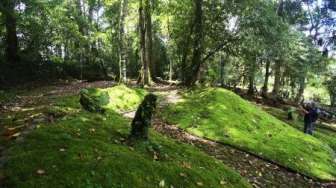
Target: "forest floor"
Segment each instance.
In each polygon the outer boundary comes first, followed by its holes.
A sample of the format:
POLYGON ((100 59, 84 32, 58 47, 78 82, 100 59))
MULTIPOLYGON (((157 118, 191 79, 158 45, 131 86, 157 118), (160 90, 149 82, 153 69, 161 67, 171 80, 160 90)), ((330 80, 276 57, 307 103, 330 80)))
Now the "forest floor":
MULTIPOLYGON (((291 171, 278 165, 262 159, 252 154, 240 150, 228 145, 216 142, 195 136, 188 133, 174 125, 171 125, 162 120, 159 114, 153 121, 155 130, 174 139, 190 144, 199 148, 209 155, 221 160, 225 164, 239 172, 239 174, 246 178, 254 187, 336 187, 336 184, 328 183, 322 183, 297 173, 291 171)), ((0 114, 10 113, 14 114, 17 112, 28 111, 32 108, 43 108, 49 104, 56 98, 63 96, 68 96, 77 94, 81 88, 95 87, 104 88, 113 86, 114 82, 95 82, 91 83, 81 82, 71 82, 57 85, 38 88, 29 91, 27 95, 23 93, 15 98, 7 101, 1 105, 0 114)), ((28 117, 23 121, 27 122, 20 132, 21 135, 9 138, 3 135, 3 140, 0 144, 0 181, 4 177, 2 169, 3 165, 6 160, 6 152, 9 145, 7 142, 18 142, 23 135, 28 135, 36 126, 42 117, 38 114, 24 114, 28 117)), ((160 96, 158 114, 166 105, 177 102, 181 100, 180 89, 173 86, 159 86, 149 89, 160 96)), ((129 111, 122 114, 130 119, 134 115, 134 111, 129 111)), ((0 133, 4 129, 9 127, 0 126, 0 133)))
MULTIPOLYGON (((222 161, 230 167, 236 170, 251 183, 255 187, 306 187, 336 187, 336 183, 323 183, 312 179, 303 175, 296 173, 271 162, 265 160, 255 155, 238 149, 229 145, 195 136, 174 125, 171 125, 167 123, 159 117, 156 117, 154 123, 154 129, 170 137, 186 143, 191 144, 199 148, 208 154, 222 161)), ((168 103, 176 103, 182 100, 179 89, 175 87, 159 87, 151 89, 163 98, 160 100, 159 111, 163 109, 168 103)))

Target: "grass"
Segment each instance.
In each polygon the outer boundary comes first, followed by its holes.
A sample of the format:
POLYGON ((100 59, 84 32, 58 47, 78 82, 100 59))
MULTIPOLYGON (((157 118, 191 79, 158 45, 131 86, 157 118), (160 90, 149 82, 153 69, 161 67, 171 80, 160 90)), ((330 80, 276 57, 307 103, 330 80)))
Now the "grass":
MULTIPOLYGON (((287 120, 287 112, 284 110, 276 108, 270 107, 263 107, 263 109, 277 118, 283 121, 292 126, 300 131, 303 131, 303 117, 298 115, 297 113, 294 113, 294 120, 287 120)), ((326 143, 335 151, 336 151, 336 132, 325 128, 318 123, 317 122, 313 136, 318 139, 326 143)))
POLYGON ((244 179, 216 159, 208 156, 194 147, 189 145, 183 144, 163 136, 153 131, 150 132, 150 142, 139 142, 131 146, 125 144, 130 128, 130 120, 122 117, 116 113, 114 109, 123 110, 133 108, 138 105, 145 92, 138 90, 129 89, 124 86, 119 86, 107 89, 111 95, 111 101, 110 108, 105 115, 90 113, 82 110, 78 101, 78 96, 60 97, 53 106, 51 111, 61 111, 64 115, 51 124, 43 124, 32 132, 19 144, 13 144, 7 153, 9 162, 5 165, 5 173, 8 177, 6 185, 10 187, 136 187, 160 187, 251 187, 244 179))
POLYGON ((326 180, 336 180, 336 166, 335 153, 330 147, 327 142, 324 142, 311 136, 306 135, 296 129, 281 121, 252 104, 242 99, 234 93, 224 89, 208 88, 210 89, 198 89, 186 93, 184 97, 184 101, 174 105, 169 105, 167 109, 163 112, 163 118, 170 123, 175 124, 193 134, 210 139, 232 145, 278 163, 291 169, 317 179, 326 180))
POLYGON ((0 90, 0 104, 3 103, 4 103, 8 102, 12 100, 16 97, 16 92, 13 90, 6 91, 2 90, 0 90))

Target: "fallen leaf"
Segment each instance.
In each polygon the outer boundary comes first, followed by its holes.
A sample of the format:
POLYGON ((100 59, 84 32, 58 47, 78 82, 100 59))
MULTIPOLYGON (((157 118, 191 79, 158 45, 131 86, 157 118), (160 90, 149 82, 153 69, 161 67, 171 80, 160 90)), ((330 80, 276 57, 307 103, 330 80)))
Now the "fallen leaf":
POLYGON ((14 134, 13 133, 12 137, 15 138, 21 135, 21 133, 19 132, 14 134))
POLYGON ((190 163, 186 162, 182 162, 182 165, 181 166, 185 168, 191 169, 192 168, 190 163))
POLYGON ((197 185, 201 187, 201 186, 205 185, 201 182, 197 182, 197 185))
POLYGON ((45 170, 41 169, 39 169, 35 172, 39 175, 44 175, 45 174, 45 170))
POLYGON ((60 148, 59 151, 61 152, 65 152, 66 151, 65 148, 60 148))
POLYGON ((186 177, 188 176, 184 173, 180 173, 180 176, 185 177, 186 177))
POLYGON ((165 185, 165 180, 161 180, 159 184, 160 187, 164 187, 165 185))
POLYGON ((153 158, 154 160, 158 160, 159 159, 156 152, 154 152, 153 158))

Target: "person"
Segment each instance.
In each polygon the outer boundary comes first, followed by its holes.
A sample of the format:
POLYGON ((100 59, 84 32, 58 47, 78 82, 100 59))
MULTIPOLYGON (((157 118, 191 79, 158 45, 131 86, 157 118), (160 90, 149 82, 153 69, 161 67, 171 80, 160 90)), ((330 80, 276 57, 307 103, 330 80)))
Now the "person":
POLYGON ((315 124, 318 118, 318 108, 317 108, 315 103, 313 102, 309 104, 304 106, 303 110, 304 114, 304 133, 312 135, 314 130, 315 124))
POLYGON ((287 111, 287 120, 291 120, 289 121, 294 120, 294 115, 293 115, 295 111, 295 108, 291 106, 290 106, 287 111))

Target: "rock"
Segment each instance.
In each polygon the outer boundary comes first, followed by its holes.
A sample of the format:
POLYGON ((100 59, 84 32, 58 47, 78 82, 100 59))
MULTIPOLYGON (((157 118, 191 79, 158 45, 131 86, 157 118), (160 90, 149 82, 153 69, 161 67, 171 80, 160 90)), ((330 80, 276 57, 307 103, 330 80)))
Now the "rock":
POLYGON ((110 99, 107 91, 103 91, 93 88, 89 89, 82 89, 80 92, 80 103, 84 109, 90 112, 94 112, 103 113, 105 112, 105 110, 104 106, 108 104, 110 99))

